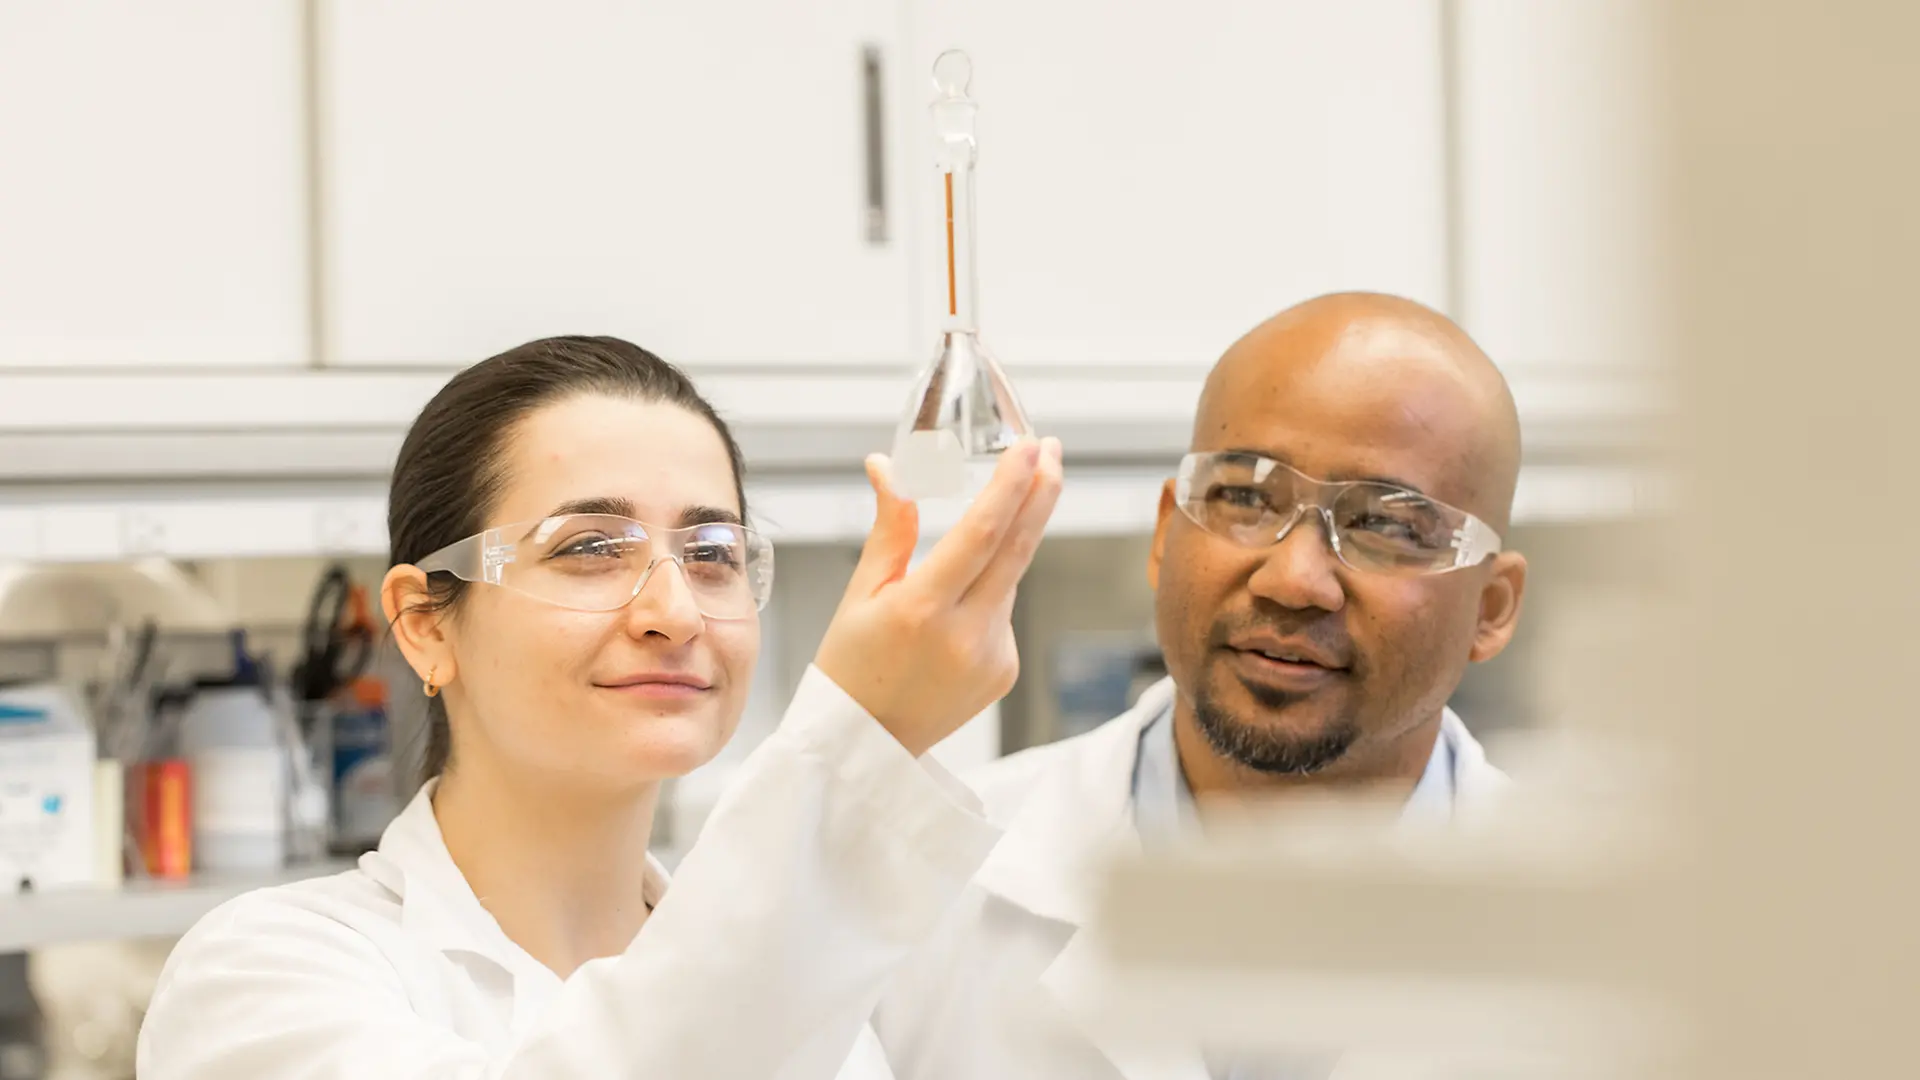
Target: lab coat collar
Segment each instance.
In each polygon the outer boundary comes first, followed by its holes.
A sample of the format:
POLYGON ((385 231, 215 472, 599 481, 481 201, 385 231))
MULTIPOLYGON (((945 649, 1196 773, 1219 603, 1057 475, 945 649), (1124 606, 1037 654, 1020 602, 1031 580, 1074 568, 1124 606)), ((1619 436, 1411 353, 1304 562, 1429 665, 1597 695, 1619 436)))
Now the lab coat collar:
MULTIPOLYGON (((1130 801, 1142 732, 1174 703, 1175 688, 1171 679, 1164 679, 1146 690, 1133 708, 1088 733, 1037 752, 1050 757, 1011 820, 1005 837, 976 878, 983 889, 1044 918, 1079 926, 1091 918, 1098 864, 1111 854, 1138 852, 1141 843, 1132 821, 1130 801)), ((1510 779, 1488 761, 1484 748, 1457 714, 1448 708, 1443 715, 1441 737, 1451 758, 1451 807, 1410 803, 1406 817, 1470 824, 1484 816, 1509 786, 1510 779)))
POLYGON ((1459 716, 1448 708, 1443 723, 1443 734, 1449 741, 1454 756, 1452 802, 1450 822, 1455 826, 1472 828, 1482 824, 1508 791, 1512 782, 1509 776, 1489 761, 1483 746, 1467 728, 1459 716))
MULTIPOLYGON (((1149 687, 1133 708, 1084 736, 1037 752, 1049 755, 1001 842, 975 879, 985 891, 1045 919, 1065 924, 1069 931, 1063 948, 1043 973, 1041 982, 1069 1015, 1081 1018, 1083 1032, 1126 1080, 1209 1080, 1205 1059, 1194 1049, 1148 1048, 1082 1014, 1081 1004, 1097 1000, 1104 967, 1103 949, 1090 934, 1078 932, 1090 919, 1095 908, 1099 861, 1116 852, 1139 852, 1141 843, 1131 815, 1132 780, 1143 730, 1173 704, 1175 689, 1170 678, 1149 687)), ((1453 756, 1453 821, 1483 815, 1508 783, 1458 716, 1447 710, 1441 731, 1453 756)), ((1339 1075, 1352 1075, 1344 1062, 1339 1075)))
MULTIPOLYGON (((499 965, 517 980, 527 978, 557 980, 557 976, 505 935, 490 912, 485 909, 448 852, 431 803, 438 779, 428 781, 383 834, 378 850, 362 856, 360 869, 396 895, 401 903, 401 924, 408 936, 444 953, 467 952, 499 965)), ((650 906, 657 905, 669 881, 663 867, 648 853, 643 897, 650 906)))

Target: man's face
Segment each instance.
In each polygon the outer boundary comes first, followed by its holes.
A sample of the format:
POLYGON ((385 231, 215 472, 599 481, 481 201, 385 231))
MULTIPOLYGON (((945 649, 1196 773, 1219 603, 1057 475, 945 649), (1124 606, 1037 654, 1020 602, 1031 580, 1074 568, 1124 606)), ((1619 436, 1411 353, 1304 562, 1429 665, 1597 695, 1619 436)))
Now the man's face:
MULTIPOLYGON (((1150 570, 1156 590, 1157 631, 1170 671, 1203 734, 1220 755, 1262 773, 1306 774, 1354 768, 1440 712, 1469 662, 1497 653, 1509 636, 1519 590, 1510 561, 1422 577, 1350 569, 1335 556, 1319 514, 1306 513, 1280 544, 1253 550, 1203 530, 1175 507, 1170 484, 1162 499, 1150 570)), ((1312 345, 1313 355, 1223 362, 1196 426, 1194 451, 1253 451, 1323 480, 1386 479, 1497 523, 1485 490, 1473 394, 1440 364, 1395 360, 1396 351, 1431 348, 1418 337, 1350 329, 1332 340, 1312 345)))

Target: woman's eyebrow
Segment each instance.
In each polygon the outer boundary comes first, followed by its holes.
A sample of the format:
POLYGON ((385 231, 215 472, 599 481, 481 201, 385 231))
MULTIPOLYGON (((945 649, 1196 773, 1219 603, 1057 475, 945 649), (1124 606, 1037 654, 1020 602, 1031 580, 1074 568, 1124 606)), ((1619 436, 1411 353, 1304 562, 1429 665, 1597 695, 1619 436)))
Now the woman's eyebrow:
POLYGON ((579 514, 589 514, 618 516, 631 518, 635 516, 635 506, 630 500, 617 497, 591 497, 564 502, 545 515, 550 518, 579 514))
POLYGON ((696 505, 684 508, 679 515, 679 527, 688 527, 696 525, 721 523, 737 525, 744 524, 739 514, 731 510, 712 506, 696 505))
MULTIPOLYGON (((546 517, 551 518, 580 514, 617 516, 638 520, 637 506, 630 500, 619 497, 591 497, 567 501, 555 507, 546 517)), ((738 513, 726 508, 703 505, 691 505, 679 512, 677 526, 682 527, 720 523, 740 525, 743 521, 738 513)))

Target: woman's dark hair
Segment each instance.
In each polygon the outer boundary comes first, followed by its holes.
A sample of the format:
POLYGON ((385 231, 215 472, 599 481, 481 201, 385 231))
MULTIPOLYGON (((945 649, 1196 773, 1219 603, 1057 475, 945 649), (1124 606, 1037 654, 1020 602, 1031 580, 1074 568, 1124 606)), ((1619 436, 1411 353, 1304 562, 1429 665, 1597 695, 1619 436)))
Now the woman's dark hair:
MULTIPOLYGON (((728 451, 742 516, 746 515, 742 454, 728 427, 683 371, 644 349, 618 338, 567 336, 530 342, 481 362, 455 375, 430 401, 412 425, 399 452, 390 483, 388 518, 391 565, 416 563, 442 548, 481 531, 507 481, 504 460, 509 435, 522 420, 543 407, 576 396, 601 395, 680 406, 710 422, 728 451)), ((444 699, 428 699, 428 739, 422 779, 439 775, 448 767, 451 745, 444 699)), ((457 605, 468 584, 447 573, 428 577, 428 599, 411 610, 445 611, 457 605)))

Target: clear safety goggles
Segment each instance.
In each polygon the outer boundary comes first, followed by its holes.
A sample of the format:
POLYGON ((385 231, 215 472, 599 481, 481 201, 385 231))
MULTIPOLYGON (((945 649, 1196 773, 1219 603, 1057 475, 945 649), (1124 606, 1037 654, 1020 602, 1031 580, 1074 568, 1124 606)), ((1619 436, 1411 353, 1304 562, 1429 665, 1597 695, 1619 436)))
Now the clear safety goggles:
POLYGON ((1282 463, 1259 455, 1227 452, 1189 454, 1182 460, 1175 487, 1175 502, 1187 517, 1204 530, 1247 548, 1261 548, 1278 544, 1311 511, 1319 515, 1336 558, 1354 570, 1410 576, 1442 573, 1478 564, 1502 550, 1500 537, 1478 517, 1400 486, 1372 481, 1321 481, 1282 463))
POLYGON ((676 563, 700 613, 707 618, 726 620, 750 618, 765 605, 771 594, 774 566, 772 542, 742 525, 720 522, 668 529, 613 515, 583 514, 555 517, 493 528, 440 549, 415 565, 427 573, 448 572, 468 582, 498 585, 562 608, 588 612, 614 611, 630 604, 662 562, 676 563))

